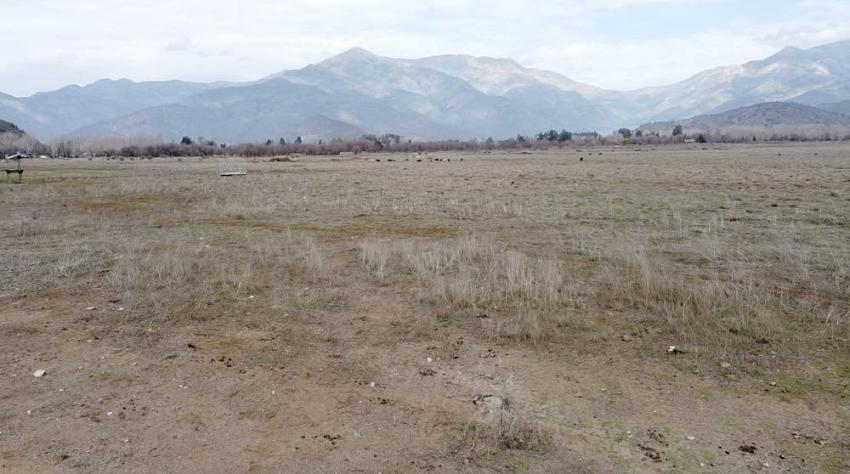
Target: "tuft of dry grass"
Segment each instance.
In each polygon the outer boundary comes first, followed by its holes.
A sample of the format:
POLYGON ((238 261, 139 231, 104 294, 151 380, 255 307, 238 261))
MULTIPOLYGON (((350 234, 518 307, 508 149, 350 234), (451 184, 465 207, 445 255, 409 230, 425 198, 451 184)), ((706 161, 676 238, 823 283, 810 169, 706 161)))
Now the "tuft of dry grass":
POLYGON ((531 413, 521 407, 511 378, 498 386, 496 393, 477 395, 473 401, 478 408, 475 418, 464 427, 461 439, 461 451, 465 451, 467 457, 486 457, 504 450, 512 450, 544 453, 552 446, 552 436, 542 429, 531 413))
POLYGON ((122 294, 127 306, 139 317, 168 321, 203 320, 241 312, 254 296, 289 294, 295 306, 305 297, 300 292, 304 285, 328 283, 333 275, 333 268, 315 241, 287 234, 281 237, 250 235, 250 245, 236 247, 211 240, 182 241, 165 243, 129 242, 115 250, 113 264, 107 279, 110 288, 122 294))
POLYGON ((826 333, 846 332, 847 296, 848 285, 846 271, 850 256, 830 253, 828 259, 814 253, 812 248, 788 244, 797 240, 794 227, 787 227, 776 240, 786 243, 777 250, 766 244, 745 251, 717 234, 681 241, 672 248, 664 248, 653 242, 653 235, 620 236, 620 240, 586 254, 596 260, 595 295, 591 303, 602 308, 614 308, 622 312, 637 312, 653 325, 662 329, 670 344, 685 344, 692 350, 716 359, 752 362, 760 347, 769 345, 775 350, 796 348, 801 344, 811 344, 824 339, 826 333))
POLYGON ((468 237, 459 239, 437 242, 385 241, 367 240, 360 243, 362 261, 376 279, 383 280, 391 275, 411 277, 416 287, 419 300, 434 306, 439 314, 448 312, 494 320, 492 326, 494 336, 539 341, 556 335, 556 327, 563 322, 565 310, 576 302, 576 293, 566 282, 561 267, 554 258, 532 258, 514 250, 507 249, 491 241, 468 237))
POLYGON ((361 242, 360 247, 361 260, 370 272, 376 279, 381 280, 385 279, 387 266, 393 249, 384 241, 373 239, 369 239, 361 242))

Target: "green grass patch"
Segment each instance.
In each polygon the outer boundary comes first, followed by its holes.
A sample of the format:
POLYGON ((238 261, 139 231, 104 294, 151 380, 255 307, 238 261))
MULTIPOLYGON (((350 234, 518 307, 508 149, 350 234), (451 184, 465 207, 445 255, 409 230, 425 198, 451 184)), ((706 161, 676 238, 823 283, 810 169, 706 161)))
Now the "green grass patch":
POLYGON ((76 204, 87 212, 98 213, 119 213, 136 212, 160 208, 166 210, 178 206, 185 205, 187 199, 186 195, 178 193, 139 193, 117 196, 109 196, 90 200, 80 201, 76 204))
POLYGON ((111 379, 111 374, 107 372, 91 372, 88 376, 88 381, 93 383, 102 382, 111 379))
POLYGON ((226 230, 247 230, 252 232, 269 233, 280 233, 288 231, 295 233, 304 234, 323 239, 336 240, 367 237, 388 238, 405 238, 446 239, 459 236, 459 232, 456 227, 442 224, 424 222, 404 217, 392 216, 363 216, 351 221, 336 223, 328 223, 298 222, 290 224, 253 218, 229 217, 201 220, 198 224, 226 230))
MULTIPOLYGON (((24 168, 23 179, 23 185, 58 183, 70 183, 85 184, 95 180, 101 180, 107 178, 112 178, 118 175, 117 171, 107 170, 79 170, 75 169, 63 170, 50 170, 28 169, 24 168)), ((0 185, 13 185, 6 179, 2 179, 0 185)), ((12 179, 16 181, 18 176, 13 176, 12 179)))
POLYGON ((340 239, 368 237, 389 238, 408 238, 445 239, 457 237, 460 233, 456 227, 435 223, 430 223, 403 217, 393 216, 364 216, 355 220, 338 224, 299 223, 292 226, 291 230, 331 239, 340 239))

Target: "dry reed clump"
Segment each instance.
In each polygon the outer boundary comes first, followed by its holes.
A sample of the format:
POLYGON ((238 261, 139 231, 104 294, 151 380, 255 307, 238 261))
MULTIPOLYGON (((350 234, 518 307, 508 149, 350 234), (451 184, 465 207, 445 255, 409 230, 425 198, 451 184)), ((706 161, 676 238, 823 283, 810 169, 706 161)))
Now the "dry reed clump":
POLYGON ((363 263, 374 277, 379 280, 385 279, 387 266, 393 249, 388 243, 374 239, 369 239, 360 243, 360 247, 361 259, 363 263))
POLYGON ((34 235, 25 240, 26 244, 19 245, 14 251, 9 251, 0 261, 0 297, 48 291, 71 286, 87 286, 98 283, 99 276, 108 263, 108 252, 104 252, 104 246, 96 240, 87 241, 73 245, 66 245, 55 232, 51 231, 34 235))
POLYGON ((114 262, 107 279, 110 288, 121 293, 128 308, 142 318, 165 320, 206 320, 230 314, 237 314, 246 308, 254 295, 270 295, 275 302, 287 298, 294 307, 302 304, 304 285, 329 284, 333 274, 331 266, 314 240, 286 235, 282 237, 258 237, 252 234, 248 244, 237 246, 214 241, 200 240, 161 243, 153 241, 136 241, 126 244, 115 253, 114 262))
POLYGON ((517 450, 544 453, 551 447, 552 441, 551 435, 540 428, 539 424, 529 412, 522 408, 510 379, 501 384, 493 394, 481 394, 474 397, 473 402, 478 408, 475 418, 465 426, 461 439, 461 450, 468 457, 493 455, 501 450, 517 450))
POLYGON ((672 344, 687 344, 693 351, 709 353, 718 358, 750 360, 759 345, 785 346, 812 337, 823 331, 848 331, 846 311, 839 309, 846 300, 846 278, 847 256, 823 260, 801 250, 791 250, 787 247, 781 252, 775 252, 767 245, 746 251, 724 244, 720 239, 710 236, 685 242, 677 250, 686 264, 670 259, 669 250, 653 244, 644 236, 624 239, 592 254, 601 258, 597 271, 595 305, 638 312, 654 323, 661 323, 672 344), (824 314, 829 327, 823 325, 817 314, 824 314), (826 262, 826 266, 815 264, 815 260, 826 262))
POLYGON ((380 280, 387 280, 394 276, 412 277, 416 285, 420 300, 437 308, 439 313, 456 312, 479 316, 492 320, 490 324, 495 336, 503 336, 535 341, 553 336, 558 325, 564 322, 566 310, 576 301, 576 293, 566 281, 559 263, 552 259, 533 258, 516 251, 506 249, 490 241, 462 237, 456 240, 426 243, 368 240, 361 242, 361 255, 363 263, 374 277, 380 280))

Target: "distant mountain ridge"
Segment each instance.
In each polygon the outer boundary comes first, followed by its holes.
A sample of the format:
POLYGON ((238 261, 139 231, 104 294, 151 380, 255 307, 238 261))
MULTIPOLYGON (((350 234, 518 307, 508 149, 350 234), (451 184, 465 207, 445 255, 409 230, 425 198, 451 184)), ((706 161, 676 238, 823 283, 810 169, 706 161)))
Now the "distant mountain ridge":
POLYGON ((447 55, 415 59, 386 58, 357 48, 301 69, 285 71, 254 82, 205 84, 177 81, 142 82, 103 80, 83 87, 72 86, 23 98, 0 94, 0 119, 11 121, 42 140, 65 136, 113 135, 117 136, 156 135, 169 139, 199 135, 221 141, 252 141, 299 135, 320 138, 348 137, 366 133, 395 133, 412 138, 504 138, 551 128, 608 131, 650 122, 661 122, 710 115, 768 102, 795 102, 841 113, 850 97, 850 40, 808 49, 787 48, 765 59, 708 70, 675 84, 632 91, 611 91, 578 82, 556 73, 525 67, 510 59, 447 55))
POLYGON ((818 107, 825 110, 850 116, 850 100, 844 100, 844 101, 832 103, 820 104, 818 107))
POLYGON ((180 102, 198 93, 216 87, 215 85, 191 83, 179 81, 145 82, 138 83, 124 79, 116 81, 108 80, 101 80, 83 87, 74 85, 50 92, 41 92, 26 98, 16 98, 6 95, 0 95, 0 118, 6 119, 18 124, 32 135, 42 139, 50 139, 70 133, 76 129, 102 121, 109 120, 147 108, 180 102))
POLYGON ((14 124, 6 121, 0 120, 0 134, 9 134, 14 135, 19 137, 24 135, 24 132, 14 124))
POLYGON ((658 132, 662 134, 670 134, 676 125, 681 125, 686 133, 698 133, 722 130, 731 130, 737 128, 743 130, 762 128, 769 129, 797 127, 801 129, 814 127, 819 129, 840 128, 850 129, 850 116, 832 112, 806 105, 789 102, 771 102, 735 109, 717 114, 703 115, 680 121, 659 122, 642 125, 639 129, 645 132, 658 132))

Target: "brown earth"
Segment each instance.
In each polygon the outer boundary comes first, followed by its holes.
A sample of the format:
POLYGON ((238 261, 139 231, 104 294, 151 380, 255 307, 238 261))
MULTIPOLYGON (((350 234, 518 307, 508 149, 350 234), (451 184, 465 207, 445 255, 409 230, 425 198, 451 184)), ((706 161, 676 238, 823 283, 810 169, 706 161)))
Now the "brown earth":
POLYGON ((302 158, 298 163, 238 163, 250 171, 246 177, 219 178, 227 162, 199 159, 136 161, 31 161, 26 184, 0 186, 6 210, 0 230, 3 251, 0 266, 0 472, 850 472, 850 290, 850 147, 829 144, 774 147, 556 150, 524 155, 506 153, 400 156, 394 164, 364 156, 342 160, 302 158), (532 280, 557 292, 550 305, 519 291, 503 298, 485 294, 486 278, 513 281, 500 255, 514 252, 535 276, 548 260, 557 262, 557 278, 532 280), (451 252, 496 250, 491 271, 475 257, 439 273, 453 297, 405 266, 426 257, 429 246, 451 252), (693 289, 714 286, 705 299, 693 289))

